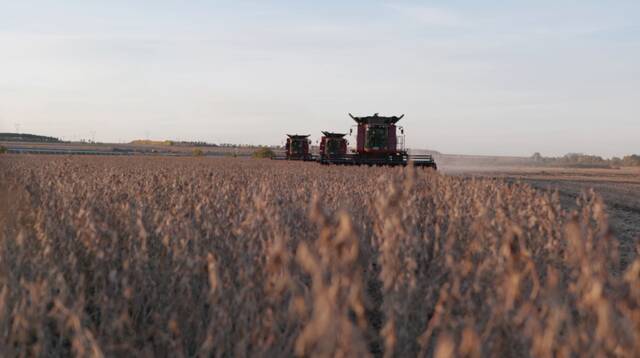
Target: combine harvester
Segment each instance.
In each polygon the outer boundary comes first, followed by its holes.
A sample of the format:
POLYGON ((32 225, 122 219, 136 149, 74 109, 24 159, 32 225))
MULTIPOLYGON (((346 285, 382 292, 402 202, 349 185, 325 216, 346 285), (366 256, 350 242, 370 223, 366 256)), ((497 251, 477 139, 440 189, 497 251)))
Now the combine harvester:
POLYGON ((277 155, 271 159, 280 160, 288 160, 311 161, 315 160, 310 151, 310 147, 311 141, 308 139, 310 135, 302 135, 294 134, 296 135, 287 134, 287 138, 285 146, 285 151, 284 155, 277 155))
POLYGON ((404 129, 395 124, 405 116, 380 117, 376 112, 373 116, 363 117, 356 117, 349 115, 357 124, 356 149, 351 153, 346 153, 346 140, 343 135, 332 133, 324 132, 323 142, 330 143, 335 140, 339 143, 334 146, 341 149, 331 152, 326 152, 326 148, 329 148, 329 144, 325 144, 325 152, 321 143, 321 155, 319 161, 323 164, 403 166, 410 165, 421 167, 438 169, 432 155, 409 155, 404 146, 404 129), (396 134, 399 129, 400 135, 396 134))
MULTIPOLYGON (((349 115, 357 124, 356 149, 348 152, 348 144, 345 134, 324 131, 320 143, 319 154, 315 158, 310 151, 309 135, 289 135, 286 142, 284 155, 278 155, 272 159, 316 161, 322 164, 353 165, 405 166, 410 165, 437 170, 437 166, 432 155, 409 155, 404 145, 405 140, 403 127, 395 125, 405 115, 386 117, 379 116, 376 112, 373 116, 363 117, 356 117, 349 115)), ((352 128, 350 134, 354 133, 352 128)))
POLYGON ((345 157, 347 154, 348 141, 344 138, 347 134, 335 133, 331 132, 323 131, 323 136, 321 137, 320 144, 318 162, 325 164, 329 164, 333 160, 338 160, 345 157))

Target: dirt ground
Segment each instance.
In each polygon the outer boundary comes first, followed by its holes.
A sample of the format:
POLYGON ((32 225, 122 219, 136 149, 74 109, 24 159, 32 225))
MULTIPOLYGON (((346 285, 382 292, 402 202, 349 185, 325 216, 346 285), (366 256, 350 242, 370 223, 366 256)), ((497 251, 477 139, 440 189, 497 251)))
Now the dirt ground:
POLYGON ((575 202, 580 193, 592 189, 602 196, 607 206, 607 211, 610 217, 610 223, 614 234, 620 241, 621 248, 620 252, 623 265, 630 262, 632 258, 639 254, 640 246, 640 168, 600 169, 551 168, 547 167, 534 168, 530 167, 485 167, 463 166, 446 166, 440 169, 446 174, 455 175, 491 177, 525 182, 540 190, 557 190, 564 205, 570 208, 575 202))

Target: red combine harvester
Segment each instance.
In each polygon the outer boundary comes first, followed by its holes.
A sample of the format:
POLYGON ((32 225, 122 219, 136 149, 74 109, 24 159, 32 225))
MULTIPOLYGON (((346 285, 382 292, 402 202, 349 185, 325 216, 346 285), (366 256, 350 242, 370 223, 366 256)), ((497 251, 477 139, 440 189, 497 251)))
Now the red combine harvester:
POLYGON ((323 130, 323 135, 321 138, 319 152, 320 152, 319 159, 320 163, 325 164, 330 164, 332 159, 341 158, 345 157, 347 154, 347 146, 348 144, 345 138, 346 134, 328 132, 323 130))
POLYGON ((395 125, 404 115, 399 116, 385 117, 379 116, 377 113, 372 116, 364 117, 355 117, 349 114, 352 119, 357 123, 357 143, 355 152, 348 154, 344 154, 328 156, 320 161, 325 164, 366 165, 405 166, 409 164, 416 166, 437 169, 437 165, 431 155, 409 155, 404 148, 404 128, 395 125), (396 132, 400 130, 400 135, 396 132))
POLYGON ((310 144, 309 135, 293 135, 287 134, 288 137, 286 141, 285 148, 285 156, 276 158, 274 159, 293 160, 299 160, 308 161, 313 160, 310 150, 310 144))

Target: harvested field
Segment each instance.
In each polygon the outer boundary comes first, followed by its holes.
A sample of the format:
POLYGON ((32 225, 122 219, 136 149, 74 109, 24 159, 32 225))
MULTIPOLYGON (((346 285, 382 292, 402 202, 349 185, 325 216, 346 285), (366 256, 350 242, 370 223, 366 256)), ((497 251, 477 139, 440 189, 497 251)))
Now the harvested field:
POLYGON ((640 168, 600 169, 586 169, 537 167, 491 167, 447 166, 444 171, 451 175, 461 175, 467 177, 475 177, 492 178, 516 182, 526 183, 538 189, 548 191, 557 191, 563 205, 567 208, 573 208, 576 204, 576 200, 582 192, 593 190, 602 198, 606 206, 613 233, 620 242, 621 248, 621 259, 624 267, 631 262, 637 254, 635 249, 640 243, 640 168))
POLYGON ((596 193, 578 194, 567 204, 563 193, 537 189, 510 174, 500 178, 453 176, 408 168, 333 167, 304 163, 222 158, 58 157, 0 155, 0 198, 5 205, 0 213, 0 348, 3 356, 25 355, 194 356, 433 356, 638 356, 640 352, 640 259, 621 251, 619 242, 611 232, 605 202, 596 193))

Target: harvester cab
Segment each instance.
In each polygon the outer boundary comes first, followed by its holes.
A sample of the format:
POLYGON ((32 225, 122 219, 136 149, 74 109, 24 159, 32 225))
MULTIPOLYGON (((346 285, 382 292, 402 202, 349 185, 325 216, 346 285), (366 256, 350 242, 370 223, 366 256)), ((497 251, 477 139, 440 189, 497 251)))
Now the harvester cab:
POLYGON ((347 148, 348 144, 345 138, 346 134, 323 131, 323 135, 320 141, 320 159, 319 157, 321 163, 329 163, 333 159, 344 158, 347 153, 347 148))
POLYGON ((404 147, 404 128, 397 126, 397 122, 402 119, 405 115, 387 117, 381 116, 377 113, 371 116, 361 117, 355 117, 349 113, 349 115, 357 124, 357 142, 355 154, 355 161, 360 164, 395 165, 404 165, 411 164, 424 167, 437 168, 432 156, 428 155, 416 156, 409 156, 404 147))
POLYGON ((313 160, 310 152, 310 144, 309 135, 292 135, 288 134, 285 146, 285 154, 287 160, 313 160))
MULTIPOLYGON (((397 134, 398 127, 395 125, 405 115, 388 117, 379 116, 377 113, 372 116, 362 117, 355 117, 349 114, 352 119, 357 123, 357 141, 356 152, 361 155, 390 155, 399 154, 404 148, 398 146, 404 142, 397 134)), ((405 135, 401 134, 402 138, 405 135)))

